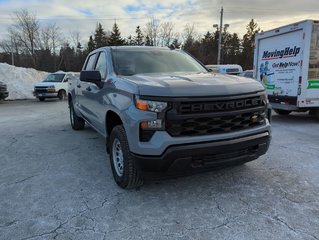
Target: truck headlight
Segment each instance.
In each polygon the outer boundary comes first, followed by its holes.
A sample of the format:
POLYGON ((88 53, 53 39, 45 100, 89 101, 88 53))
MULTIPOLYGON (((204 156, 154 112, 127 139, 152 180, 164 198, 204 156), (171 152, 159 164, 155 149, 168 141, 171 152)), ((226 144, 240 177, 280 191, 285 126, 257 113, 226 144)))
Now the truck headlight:
POLYGON ((268 94, 265 92, 263 92, 263 94, 261 96, 262 99, 265 103, 266 104, 270 103, 269 102, 268 98, 268 94))
POLYGON ((137 109, 145 111, 158 112, 162 112, 166 109, 167 105, 167 102, 163 102, 147 100, 137 99, 135 101, 135 105, 137 109))
POLYGON ((269 105, 269 101, 268 96, 266 92, 263 92, 262 96, 261 94, 262 102, 263 100, 266 106, 266 113, 265 111, 266 117, 269 121, 270 123, 272 119, 272 109, 270 103, 269 105))

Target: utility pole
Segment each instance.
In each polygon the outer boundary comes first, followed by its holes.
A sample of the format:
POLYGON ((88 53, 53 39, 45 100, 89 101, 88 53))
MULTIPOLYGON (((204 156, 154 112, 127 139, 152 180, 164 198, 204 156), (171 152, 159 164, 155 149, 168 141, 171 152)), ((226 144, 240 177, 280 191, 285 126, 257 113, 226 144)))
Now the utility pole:
POLYGON ((223 7, 221 7, 220 18, 219 33, 218 48, 218 55, 217 62, 218 66, 220 64, 221 56, 221 48, 222 38, 223 22, 223 7))

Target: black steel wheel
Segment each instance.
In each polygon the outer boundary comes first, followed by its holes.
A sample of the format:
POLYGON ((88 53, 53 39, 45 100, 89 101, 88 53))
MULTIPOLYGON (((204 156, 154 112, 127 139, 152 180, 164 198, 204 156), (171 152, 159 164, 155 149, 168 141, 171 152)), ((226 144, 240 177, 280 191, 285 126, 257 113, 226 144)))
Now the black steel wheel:
POLYGON ((71 101, 69 101, 69 109, 70 119, 71 127, 75 130, 80 130, 84 128, 85 124, 85 123, 84 119, 78 116, 77 115, 74 110, 73 102, 71 101))
POLYGON ((142 179, 138 170, 136 166, 134 158, 130 152, 126 135, 124 127, 122 125, 118 125, 113 128, 110 137, 109 147, 110 151, 110 162, 114 179, 117 184, 121 187, 125 189, 131 189, 136 188, 142 185, 143 183, 142 179))
POLYGON ((292 112, 291 111, 279 109, 274 109, 275 112, 279 115, 288 115, 292 112))

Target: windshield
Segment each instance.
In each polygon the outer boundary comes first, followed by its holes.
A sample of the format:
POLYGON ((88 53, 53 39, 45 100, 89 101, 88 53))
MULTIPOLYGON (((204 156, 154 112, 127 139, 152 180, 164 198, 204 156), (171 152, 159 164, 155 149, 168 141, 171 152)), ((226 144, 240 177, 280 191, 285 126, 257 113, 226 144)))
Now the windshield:
POLYGON ((207 72, 207 70, 203 67, 194 59, 186 53, 182 51, 173 50, 165 49, 142 49, 144 50, 136 49, 116 49, 112 51, 113 63, 115 72, 120 75, 131 75, 149 73, 165 73, 188 72, 207 72))
POLYGON ((64 78, 65 74, 61 73, 62 74, 49 74, 45 80, 42 82, 62 82, 63 78, 64 78))

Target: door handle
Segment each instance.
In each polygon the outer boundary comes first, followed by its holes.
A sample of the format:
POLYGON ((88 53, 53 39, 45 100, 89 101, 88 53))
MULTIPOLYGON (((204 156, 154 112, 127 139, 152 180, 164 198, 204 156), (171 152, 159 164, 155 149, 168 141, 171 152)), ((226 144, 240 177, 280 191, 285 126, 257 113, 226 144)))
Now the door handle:
POLYGON ((90 91, 93 90, 89 87, 86 88, 87 91, 90 91))
POLYGON ((81 88, 81 85, 79 84, 78 83, 77 88, 81 88))

